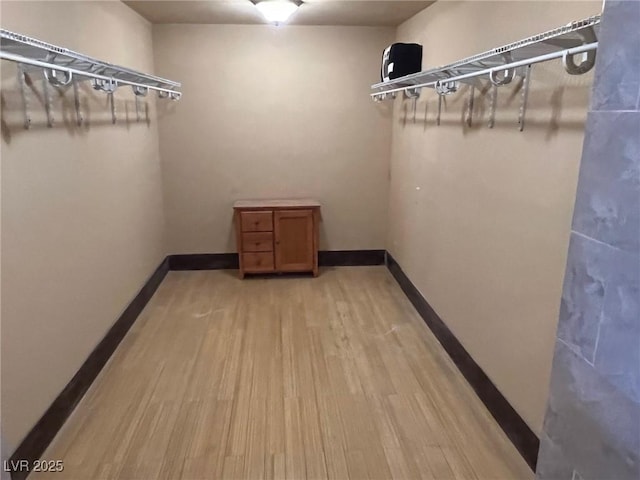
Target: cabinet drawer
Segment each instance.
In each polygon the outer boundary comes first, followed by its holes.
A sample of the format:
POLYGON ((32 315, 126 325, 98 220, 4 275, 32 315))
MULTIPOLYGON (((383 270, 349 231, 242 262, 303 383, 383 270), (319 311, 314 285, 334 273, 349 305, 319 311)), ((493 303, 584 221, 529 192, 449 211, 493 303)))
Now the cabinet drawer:
POLYGON ((273 251, 273 232, 254 232, 252 233, 242 233, 242 248, 243 252, 269 252, 273 251))
POLYGON ((242 257, 243 261, 243 270, 249 272, 269 272, 274 271, 274 258, 272 252, 251 252, 247 253, 243 253, 242 257))
POLYGON ((273 230, 273 211, 243 211, 241 214, 241 224, 243 232, 268 232, 273 230))

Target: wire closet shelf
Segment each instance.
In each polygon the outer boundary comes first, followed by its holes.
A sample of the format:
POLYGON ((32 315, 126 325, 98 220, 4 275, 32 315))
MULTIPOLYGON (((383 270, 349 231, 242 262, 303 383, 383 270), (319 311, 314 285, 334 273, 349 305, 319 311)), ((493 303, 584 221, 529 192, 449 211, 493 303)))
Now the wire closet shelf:
POLYGON ((68 49, 50 44, 28 36, 6 30, 0 28, 0 59, 18 63, 21 68, 43 69, 45 79, 55 87, 64 87, 81 80, 91 80, 94 89, 108 93, 112 93, 121 85, 130 86, 137 98, 146 96, 150 90, 157 92, 159 98, 169 98, 173 100, 180 100, 182 93, 178 90, 182 85, 178 82, 143 73, 124 67, 104 62, 68 49))
POLYGON ((377 101, 396 97, 397 93, 402 91, 409 98, 419 97, 421 87, 434 88, 440 96, 450 94, 458 90, 459 83, 471 83, 477 77, 488 76, 494 87, 509 84, 516 74, 527 78, 531 65, 555 59, 562 58, 567 73, 577 75, 585 73, 592 69, 595 63, 595 56, 598 45, 597 34, 601 16, 596 15, 528 38, 469 57, 453 63, 372 85, 371 97, 377 101), (581 56, 579 64, 575 61, 581 56))

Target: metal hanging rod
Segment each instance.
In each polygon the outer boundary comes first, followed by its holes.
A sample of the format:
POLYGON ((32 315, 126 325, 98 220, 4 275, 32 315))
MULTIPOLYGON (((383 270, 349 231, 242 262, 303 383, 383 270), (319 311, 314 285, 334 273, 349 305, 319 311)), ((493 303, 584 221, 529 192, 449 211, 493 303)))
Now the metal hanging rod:
POLYGON ((91 80, 94 89, 112 93, 121 85, 131 86, 136 96, 146 96, 149 90, 157 91, 160 98, 169 98, 173 100, 180 100, 182 93, 178 90, 182 85, 177 82, 101 61, 88 56, 23 35, 6 30, 0 28, 0 59, 12 61, 22 65, 43 69, 45 78, 54 86, 64 86, 71 85, 76 80, 91 80))
POLYGON ((448 65, 405 76, 385 82, 374 84, 371 88, 376 91, 370 95, 375 101, 390 97, 395 98, 397 92, 403 91, 411 98, 415 97, 423 87, 435 88, 439 95, 454 93, 458 88, 458 82, 481 76, 488 75, 493 85, 500 86, 510 83, 517 69, 557 58, 563 58, 565 68, 569 74, 577 75, 588 72, 595 65, 595 54, 598 44, 596 36, 601 17, 597 15, 583 20, 573 22, 569 24, 453 63, 448 65), (586 59, 582 59, 581 63, 576 64, 575 56, 586 53, 586 59))

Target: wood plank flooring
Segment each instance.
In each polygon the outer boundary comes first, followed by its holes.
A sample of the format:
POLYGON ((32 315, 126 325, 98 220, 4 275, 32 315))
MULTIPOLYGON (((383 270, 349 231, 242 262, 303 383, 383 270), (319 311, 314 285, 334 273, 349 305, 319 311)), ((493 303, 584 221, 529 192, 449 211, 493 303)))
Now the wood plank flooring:
POLYGON ((64 460, 63 473, 31 475, 33 479, 359 479, 532 479, 533 474, 470 388, 384 267, 344 267, 322 270, 318 279, 284 277, 238 280, 235 271, 170 272, 126 338, 42 458, 64 460))

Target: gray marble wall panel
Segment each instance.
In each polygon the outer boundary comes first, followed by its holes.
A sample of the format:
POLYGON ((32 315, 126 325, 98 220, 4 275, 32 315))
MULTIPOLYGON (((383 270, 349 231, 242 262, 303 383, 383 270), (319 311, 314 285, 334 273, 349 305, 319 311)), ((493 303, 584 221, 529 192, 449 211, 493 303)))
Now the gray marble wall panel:
POLYGON ((604 303, 606 283, 611 250, 607 245, 596 242, 575 233, 571 235, 569 252, 565 276, 558 328, 558 338, 589 363, 594 363, 596 345, 604 303))
POLYGON ((616 387, 626 394, 636 403, 640 404, 640 256, 618 250, 612 250, 607 281, 596 354, 594 364, 597 371, 616 387))
MULTIPOLYGON (((557 342, 551 384, 551 394, 544 426, 544 433, 555 447, 563 452, 560 458, 567 462, 586 479, 601 480, 619 480, 640 478, 640 410, 637 403, 632 401, 625 393, 613 387, 587 363, 561 342, 557 342)), ((541 457, 541 463, 549 463, 548 457, 541 457)))
POLYGON ((603 110, 615 111, 634 110, 638 108, 638 92, 640 88, 640 0, 606 0, 606 14, 603 18, 599 38, 599 47, 597 59, 592 104, 592 109, 596 111, 603 110), (620 48, 621 45, 626 45, 631 48, 620 48))
POLYGON ((566 457, 561 445, 557 444, 552 440, 543 432, 540 439, 539 459, 544 459, 544 462, 539 461, 537 469, 537 478, 543 480, 573 480, 574 474, 574 468, 572 463, 566 457))
POLYGON ((587 123, 559 321, 550 392, 538 459, 537 478, 544 480, 582 479, 587 480, 640 480, 640 0, 607 0, 600 32, 591 110, 587 123))
MULTIPOLYGON (((599 241, 624 250, 637 252, 640 248, 640 168, 638 162, 640 155, 640 115, 636 112, 625 112, 603 111, 590 113, 587 122, 578 189, 574 212, 573 229, 599 241)), ((640 33, 640 18, 636 27, 640 33)))

